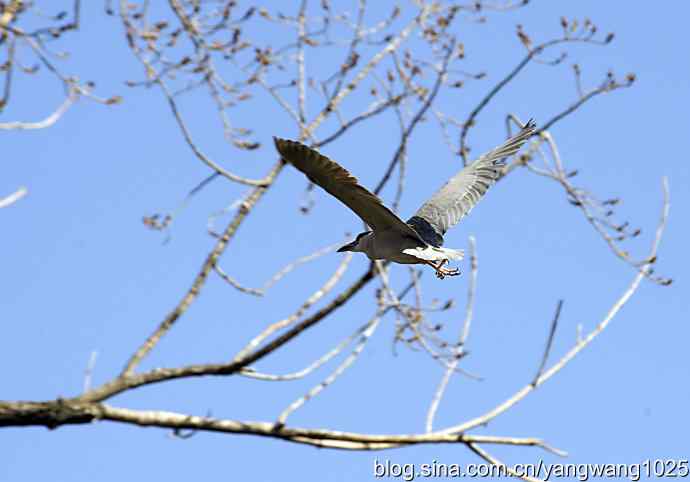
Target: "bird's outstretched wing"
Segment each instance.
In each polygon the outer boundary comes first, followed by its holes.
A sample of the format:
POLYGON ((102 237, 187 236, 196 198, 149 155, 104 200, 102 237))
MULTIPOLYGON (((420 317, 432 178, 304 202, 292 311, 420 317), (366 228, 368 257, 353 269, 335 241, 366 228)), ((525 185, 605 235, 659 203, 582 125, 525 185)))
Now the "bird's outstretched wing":
POLYGON ((379 198, 358 183, 356 178, 336 162, 322 155, 317 151, 297 142, 274 137, 275 146, 283 159, 293 165, 307 176, 313 182, 325 190, 346 205, 374 230, 394 229, 405 236, 415 239, 421 244, 425 244, 414 229, 409 226, 383 204, 379 198))
POLYGON ((422 205, 415 215, 408 221, 430 245, 440 246, 443 241, 443 234, 451 227, 457 224, 464 216, 468 214, 490 187, 497 180, 504 165, 503 159, 517 153, 528 138, 534 134, 537 125, 531 119, 521 130, 518 134, 510 138, 506 142, 484 155, 452 177, 444 186, 422 205))

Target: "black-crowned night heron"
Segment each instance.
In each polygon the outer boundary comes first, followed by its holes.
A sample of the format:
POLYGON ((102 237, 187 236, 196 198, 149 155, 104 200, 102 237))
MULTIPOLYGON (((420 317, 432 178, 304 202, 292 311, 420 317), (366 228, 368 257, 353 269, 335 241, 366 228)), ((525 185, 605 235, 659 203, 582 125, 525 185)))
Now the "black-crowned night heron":
POLYGON ((361 218, 372 230, 360 233, 352 242, 340 248, 339 252, 348 251, 363 252, 372 260, 388 260, 403 264, 428 264, 434 268, 439 278, 461 274, 459 269, 444 268, 443 265, 451 260, 461 260, 464 254, 462 250, 443 248, 443 234, 468 214, 489 188, 498 178, 505 164, 504 159, 516 153, 537 128, 531 119, 519 133, 467 166, 454 176, 419 209, 406 223, 382 203, 378 197, 359 184, 349 172, 337 163, 306 146, 294 141, 274 138, 276 147, 283 159, 304 173, 309 179, 345 204, 361 218))

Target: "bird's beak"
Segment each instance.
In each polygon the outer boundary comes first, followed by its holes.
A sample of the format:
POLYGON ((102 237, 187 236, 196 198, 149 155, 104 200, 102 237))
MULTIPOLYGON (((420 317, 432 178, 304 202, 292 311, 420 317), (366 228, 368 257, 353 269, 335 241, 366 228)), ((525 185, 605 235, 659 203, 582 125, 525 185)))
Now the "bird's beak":
POLYGON ((355 243, 353 242, 348 244, 347 244, 338 249, 337 252, 345 252, 352 251, 354 247, 355 243))

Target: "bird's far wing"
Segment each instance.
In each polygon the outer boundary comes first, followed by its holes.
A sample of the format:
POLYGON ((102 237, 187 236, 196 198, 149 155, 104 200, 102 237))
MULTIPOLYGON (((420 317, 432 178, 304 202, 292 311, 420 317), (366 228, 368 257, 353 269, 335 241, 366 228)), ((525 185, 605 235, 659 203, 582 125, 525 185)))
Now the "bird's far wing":
POLYGON ((504 165, 503 159, 516 153, 536 130, 536 124, 531 119, 521 130, 518 134, 510 138, 506 142, 482 156, 474 162, 466 167, 453 177, 420 208, 417 212, 408 222, 417 228, 424 239, 436 237, 437 243, 431 243, 439 246, 443 240, 442 235, 451 227, 457 224, 479 201, 489 188, 497 180, 504 165), (428 231, 426 236, 422 231, 428 231))
POLYGON ((384 205, 378 197, 359 184, 356 178, 336 162, 322 155, 315 150, 297 142, 274 137, 275 146, 283 159, 293 165, 311 180, 346 205, 374 230, 388 229, 392 228, 407 236, 423 242, 415 231, 384 205))

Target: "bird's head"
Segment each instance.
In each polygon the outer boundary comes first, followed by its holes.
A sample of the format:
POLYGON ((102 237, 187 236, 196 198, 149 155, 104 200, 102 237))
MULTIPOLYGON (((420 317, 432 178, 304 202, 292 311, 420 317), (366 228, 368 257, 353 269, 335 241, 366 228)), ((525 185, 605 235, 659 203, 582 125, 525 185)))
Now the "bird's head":
POLYGON ((366 231, 357 235, 355 240, 343 246, 336 251, 339 252, 345 252, 349 251, 358 252, 362 252, 366 250, 364 244, 366 237, 372 233, 372 231, 366 231))

